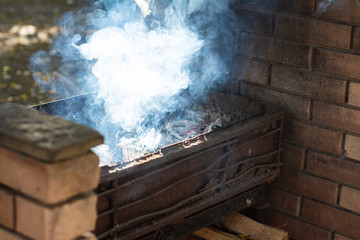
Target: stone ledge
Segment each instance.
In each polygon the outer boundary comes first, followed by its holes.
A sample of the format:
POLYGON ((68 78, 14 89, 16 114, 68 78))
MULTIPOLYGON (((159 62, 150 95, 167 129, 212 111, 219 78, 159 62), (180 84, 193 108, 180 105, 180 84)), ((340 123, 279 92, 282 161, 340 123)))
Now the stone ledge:
POLYGON ((30 108, 16 104, 6 103, 0 103, 0 145, 4 147, 15 151, 24 153, 32 157, 48 162, 54 162, 81 155, 86 153, 93 147, 103 143, 103 136, 96 131, 88 127, 71 122, 61 118, 42 113, 30 108))

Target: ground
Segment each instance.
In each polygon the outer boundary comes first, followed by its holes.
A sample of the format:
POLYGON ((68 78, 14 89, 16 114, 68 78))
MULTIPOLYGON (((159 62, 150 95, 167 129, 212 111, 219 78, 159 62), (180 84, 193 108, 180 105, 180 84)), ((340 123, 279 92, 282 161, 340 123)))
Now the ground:
POLYGON ((30 58, 32 54, 39 50, 48 50, 51 39, 57 33, 59 29, 56 25, 57 20, 67 11, 73 10, 79 7, 79 2, 75 0, 0 0, 0 102, 13 102, 28 105, 35 105, 54 99, 53 95, 51 91, 45 92, 41 90, 33 79, 32 74, 28 67, 30 58))

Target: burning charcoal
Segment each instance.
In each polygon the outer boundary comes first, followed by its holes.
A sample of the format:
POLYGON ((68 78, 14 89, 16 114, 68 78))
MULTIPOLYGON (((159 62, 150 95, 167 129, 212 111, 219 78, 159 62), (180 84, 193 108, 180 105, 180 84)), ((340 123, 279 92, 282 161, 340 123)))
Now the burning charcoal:
POLYGON ((200 124, 193 121, 187 120, 179 120, 179 121, 167 123, 164 130, 174 139, 178 140, 176 141, 181 141, 194 136, 198 135, 201 131, 201 126, 200 124))
POLYGON ((190 134, 199 130, 199 124, 195 122, 188 120, 180 120, 182 121, 178 121, 172 124, 171 128, 181 136, 184 137, 186 137, 190 134))

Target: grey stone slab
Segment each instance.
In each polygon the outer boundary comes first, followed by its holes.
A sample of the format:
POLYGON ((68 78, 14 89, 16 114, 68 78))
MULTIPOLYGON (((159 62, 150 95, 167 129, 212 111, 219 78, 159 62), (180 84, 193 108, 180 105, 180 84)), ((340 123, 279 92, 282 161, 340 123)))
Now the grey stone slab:
POLYGON ((64 119, 39 112, 35 110, 21 105, 8 103, 0 103, 0 146, 19 152, 40 160, 48 162, 60 161, 69 158, 78 156, 89 152, 90 148, 103 143, 103 136, 91 128, 68 121, 64 119))

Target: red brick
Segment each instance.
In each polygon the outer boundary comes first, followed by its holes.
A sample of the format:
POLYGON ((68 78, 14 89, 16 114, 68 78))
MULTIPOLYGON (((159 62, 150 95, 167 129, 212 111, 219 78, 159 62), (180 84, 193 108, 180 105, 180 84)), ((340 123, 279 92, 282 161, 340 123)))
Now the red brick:
POLYGON ((313 198, 318 200, 335 204, 337 200, 338 189, 339 185, 335 183, 301 172, 297 170, 284 167, 279 177, 275 180, 274 184, 278 187, 292 192, 297 194, 302 195, 313 198))
POLYGON ((335 105, 314 101, 313 104, 313 112, 312 121, 319 124, 324 125, 341 130, 349 131, 351 132, 360 133, 360 111, 335 105))
POLYGON ((352 211, 360 213, 360 191, 356 189, 344 186, 343 186, 341 190, 340 205, 341 206, 352 211))
POLYGON ((316 11, 315 15, 318 17, 326 19, 344 22, 351 23, 359 24, 360 22, 360 9, 358 5, 356 4, 354 0, 350 0, 332 1, 332 4, 327 4, 328 0, 318 0, 316 5, 316 11))
POLYGON ((275 35, 279 37, 284 38, 295 41, 321 45, 338 48, 350 49, 351 33, 352 28, 349 26, 331 23, 305 18, 296 17, 290 16, 278 15, 275 19, 275 35))
POLYGON ((51 164, 40 162, 28 157, 0 148, 0 182, 34 198, 49 204, 53 204, 67 199, 83 192, 95 189, 98 183, 100 170, 98 166, 99 161, 97 156, 92 153, 64 161, 51 164))
POLYGON ((343 103, 345 102, 346 86, 346 82, 329 77, 304 71, 299 71, 295 69, 288 68, 274 65, 272 68, 271 81, 272 86, 297 93, 306 95, 312 98, 316 98, 332 102, 343 103))
POLYGON ((347 134, 345 140, 345 144, 344 155, 348 157, 360 161, 360 137, 355 136, 347 134))
POLYGON ((45 114, 23 105, 7 103, 0 105, 0 117, 1 121, 0 128, 0 145, 15 152, 20 152, 35 159, 39 159, 48 163, 52 163, 87 154, 91 148, 103 143, 103 136, 94 130, 84 125, 80 125, 62 118, 45 114))
POLYGON ((269 12, 280 11, 284 11, 294 13, 296 13, 313 16, 314 12, 314 0, 265 0, 267 1, 261 0, 254 0, 250 1, 246 0, 238 0, 240 1, 236 1, 236 4, 247 8, 251 8, 257 10, 261 9, 262 10, 271 11, 269 12))
POLYGON ((355 51, 359 52, 360 50, 360 29, 359 27, 355 27, 353 37, 353 44, 352 49, 355 51))
POLYGON ((358 107, 360 107, 360 85, 359 83, 351 82, 349 84, 348 102, 348 104, 358 107))
MULTIPOLYGON (((268 82, 268 78, 270 67, 269 63, 266 62, 262 60, 255 59, 247 60, 249 59, 245 60, 242 60, 240 64, 241 64, 234 72, 234 77, 240 80, 245 80, 251 82, 262 84, 266 85, 268 82)), ((245 57, 241 56, 239 57, 242 59, 245 57)))
POLYGON ((271 104, 278 106, 287 111, 288 116, 295 117, 301 119, 307 119, 309 114, 310 100, 303 97, 293 95, 269 89, 251 85, 244 83, 242 85, 242 91, 248 98, 271 104))
POLYGON ((20 236, 15 233, 11 232, 0 227, 0 239, 3 240, 26 240, 26 239, 20 236))
POLYGON ((316 49, 314 52, 314 64, 315 62, 314 69, 317 71, 331 74, 336 76, 340 76, 352 78, 360 79, 360 67, 359 69, 360 56, 352 54, 323 49, 316 49))
POLYGON ((266 222, 271 225, 277 227, 281 228, 288 232, 290 239, 303 240, 331 240, 331 232, 321 229, 309 224, 303 222, 299 220, 282 214, 272 210, 267 210, 266 215, 266 222))
POLYGON ((272 14, 264 12, 252 11, 244 9, 239 8, 235 8, 235 10, 234 11, 237 17, 237 21, 239 22, 239 27, 238 31, 242 31, 260 34, 260 33, 263 34, 272 33, 272 24, 273 18, 272 14))
POLYGON ((302 217, 306 220, 315 224, 335 231, 355 238, 360 238, 360 216, 344 211, 340 209, 323 204, 312 200, 304 199, 303 204, 302 217))
POLYGON ((27 236, 33 239, 42 240, 48 239, 57 240, 64 240, 76 238, 87 232, 94 230, 97 216, 96 207, 97 196, 94 193, 74 200, 58 206, 50 207, 39 204, 18 196, 16 198, 16 230, 25 236, 27 236))
POLYGON ((308 156, 306 171, 307 171, 316 175, 328 178, 337 181, 337 182, 355 186, 360 188, 360 164, 342 159, 330 156, 325 154, 309 151, 308 156), (341 171, 338 170, 341 169, 341 171))
POLYGON ((310 51, 310 46, 303 45, 288 41, 270 38, 260 37, 256 37, 243 34, 243 35, 240 41, 240 53, 244 55, 266 60, 287 65, 307 68, 309 64, 308 63, 310 51))
POLYGON ((7 191, 4 189, 0 188, 0 225, 2 225, 10 229, 13 229, 14 227, 14 195, 8 191, 7 191))
POLYGON ((270 192, 268 196, 268 200, 271 207, 271 208, 276 209, 280 211, 294 216, 298 216, 299 215, 300 203, 300 196, 282 191, 273 187, 270 192))
POLYGON ((355 239, 348 238, 338 234, 335 234, 334 236, 334 240, 353 240, 355 239))
POLYGON ((295 143, 302 146, 306 148, 310 148, 318 151, 322 151, 336 155, 342 155, 342 142, 343 136, 341 133, 329 130, 314 126, 294 120, 295 121, 285 121, 284 127, 284 131, 283 136, 287 141, 295 143))
POLYGON ((282 162, 286 165, 288 165, 296 168, 301 170, 302 169, 304 168, 305 152, 306 149, 287 143, 283 142, 282 145, 284 148, 282 152, 281 153, 281 162, 282 162))

